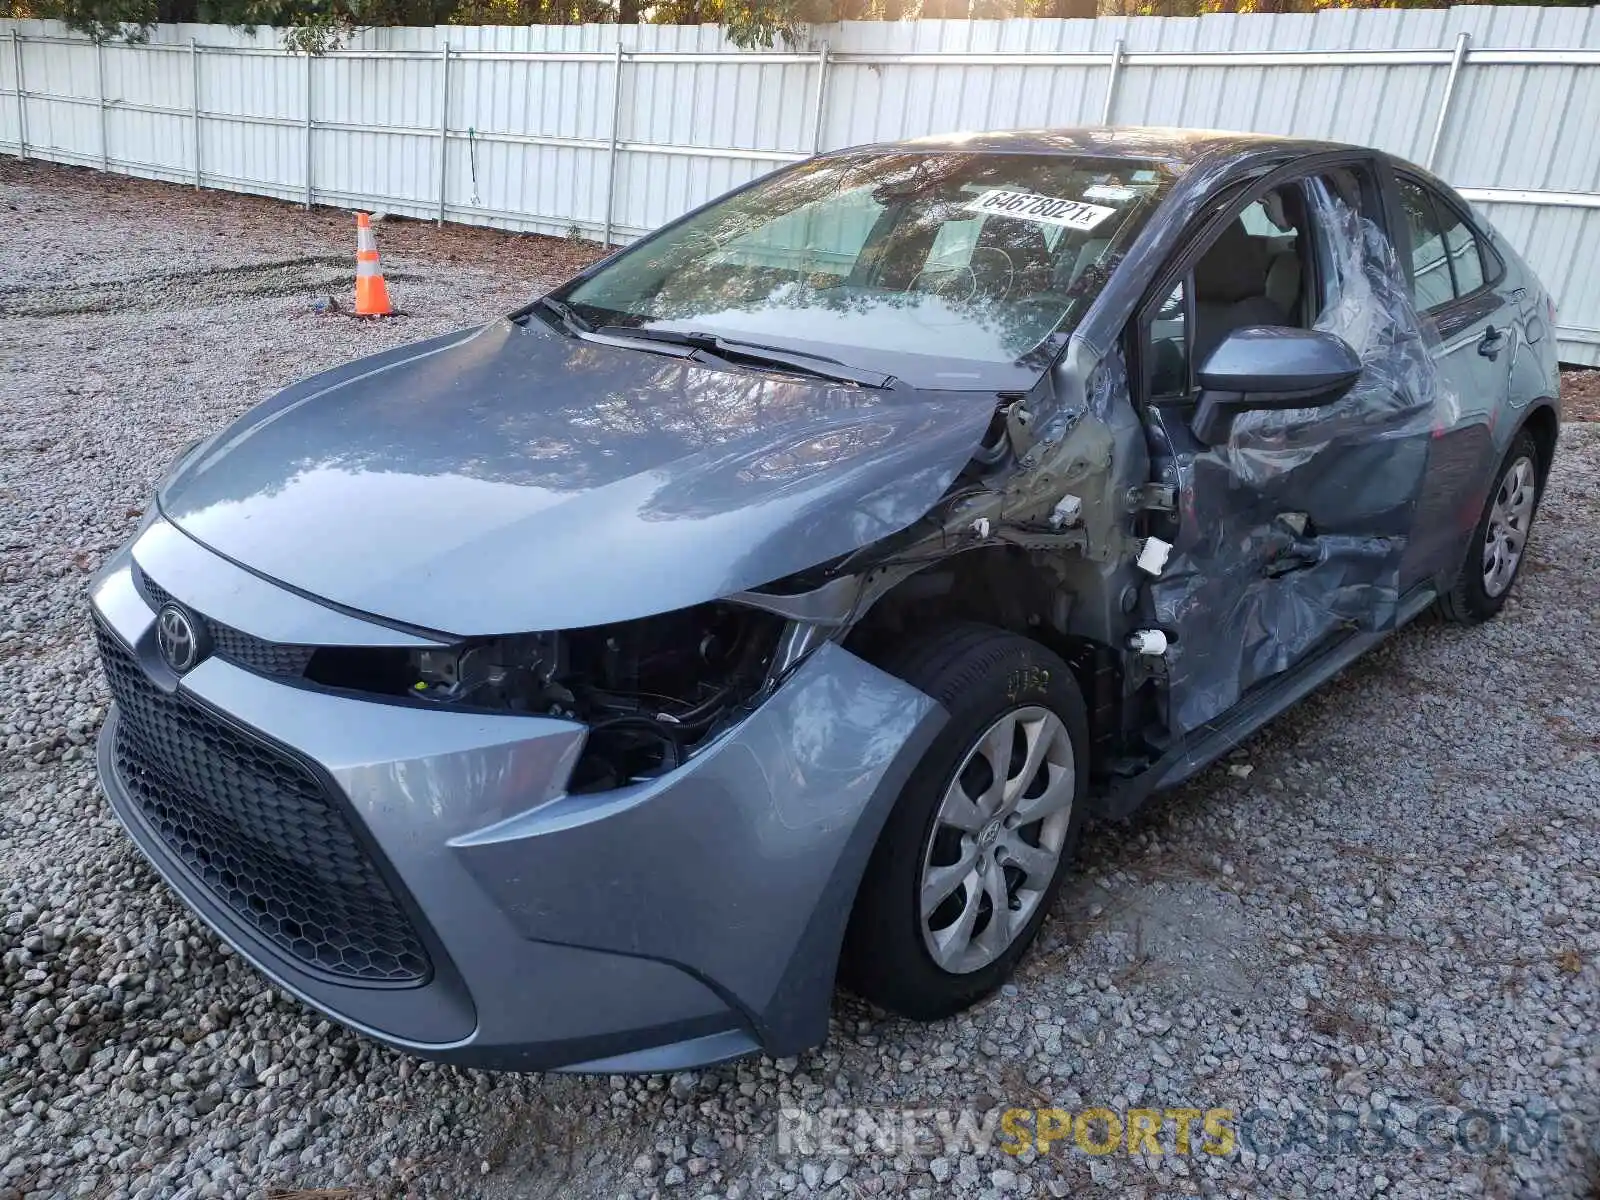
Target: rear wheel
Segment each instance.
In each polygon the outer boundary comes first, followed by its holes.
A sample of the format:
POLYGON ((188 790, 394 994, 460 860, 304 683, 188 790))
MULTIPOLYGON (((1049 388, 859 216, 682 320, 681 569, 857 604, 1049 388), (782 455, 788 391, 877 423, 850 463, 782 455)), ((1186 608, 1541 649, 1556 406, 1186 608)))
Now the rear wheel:
POLYGON ((1531 435, 1524 430, 1514 439, 1492 487, 1456 585, 1439 603, 1440 611, 1450 620, 1471 625, 1495 617, 1505 604, 1523 562, 1540 492, 1539 452, 1531 435))
POLYGON ((851 918, 842 965, 845 982, 866 998, 901 1015, 923 1020, 945 1018, 999 988, 1032 943, 1062 884, 1083 820, 1087 770, 1087 712, 1071 671, 1059 657, 1029 639, 986 626, 960 625, 904 645, 881 665, 945 705, 952 719, 907 781, 869 862, 851 918))

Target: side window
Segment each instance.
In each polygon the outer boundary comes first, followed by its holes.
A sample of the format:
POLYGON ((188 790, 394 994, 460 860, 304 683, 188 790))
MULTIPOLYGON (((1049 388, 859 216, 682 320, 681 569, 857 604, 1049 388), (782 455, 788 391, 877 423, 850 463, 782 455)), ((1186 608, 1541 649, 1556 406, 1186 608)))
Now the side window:
POLYGON ((1410 237, 1414 283, 1413 300, 1419 312, 1428 313, 1479 290, 1487 280, 1484 253, 1476 235, 1449 205, 1435 198, 1430 190, 1413 180, 1399 179, 1398 186, 1410 237))
POLYGON ((1449 209, 1437 205, 1443 227, 1444 247, 1450 262, 1457 297, 1469 295, 1483 286, 1485 279, 1482 257, 1478 241, 1466 224, 1449 209))
POLYGON ((1149 338, 1151 374, 1150 394, 1155 397, 1184 395, 1188 389, 1188 327, 1186 296, 1186 281, 1179 281, 1151 318, 1149 338))
POLYGON ((1403 179, 1399 185, 1399 192, 1406 218, 1411 249, 1413 277, 1413 302, 1418 311, 1426 313, 1452 301, 1454 293, 1443 237, 1431 199, 1420 187, 1403 179))
POLYGON ((1331 197, 1341 202, 1359 217, 1366 216, 1366 204, 1363 197, 1370 178, 1363 167, 1335 167, 1320 173, 1316 176, 1331 197))
POLYGON ((1247 233, 1256 238, 1274 238, 1282 232, 1273 223, 1263 202, 1258 200, 1247 206, 1240 216, 1240 220, 1243 224, 1247 233))
MULTIPOLYGON (((1335 166, 1282 184, 1244 205, 1210 237, 1186 277, 1174 285, 1157 306, 1142 308, 1141 348, 1151 398, 1185 397, 1213 352, 1233 331, 1247 327, 1312 328, 1338 279, 1337 262, 1330 262, 1330 238, 1349 239, 1346 217, 1327 218, 1313 198, 1327 196, 1359 218, 1377 192, 1366 165, 1335 166), (1336 230, 1324 222, 1337 219, 1336 230)), ((1436 237, 1447 299, 1452 296, 1442 239, 1436 237)))
POLYGON ((1298 186, 1285 185, 1248 204, 1236 219, 1224 227, 1196 263, 1192 275, 1193 328, 1189 331, 1192 363, 1199 369, 1230 332, 1243 326, 1303 326, 1307 323, 1304 284, 1308 276, 1304 266, 1307 244, 1303 201, 1298 186))
POLYGON ((1232 330, 1248 326, 1306 326, 1307 318, 1305 257, 1308 252, 1304 203, 1298 185, 1287 184, 1249 203, 1214 235, 1184 280, 1178 281, 1152 314, 1146 309, 1143 346, 1153 398, 1183 396, 1190 390, 1190 379, 1232 330))

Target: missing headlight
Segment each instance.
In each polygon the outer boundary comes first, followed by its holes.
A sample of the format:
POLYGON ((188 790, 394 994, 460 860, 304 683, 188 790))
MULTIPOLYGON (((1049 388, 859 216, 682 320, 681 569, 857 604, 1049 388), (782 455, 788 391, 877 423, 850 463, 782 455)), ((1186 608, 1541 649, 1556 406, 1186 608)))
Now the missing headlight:
POLYGON ((681 764, 694 748, 738 717, 762 692, 784 620, 776 615, 733 604, 713 603, 650 618, 556 633, 518 635, 472 641, 455 647, 421 650, 324 648, 315 654, 305 674, 309 681, 340 689, 408 697, 417 702, 474 710, 545 715, 582 722, 590 733, 570 786, 573 791, 599 791, 668 771, 681 764))
POLYGON ((420 650, 411 657, 415 679, 410 688, 417 697, 437 701, 539 713, 561 712, 575 697, 555 680, 564 673, 564 638, 558 634, 509 636, 458 648, 420 650))
POLYGON ((710 604, 656 617, 564 634, 569 659, 564 681, 573 691, 575 714, 590 725, 590 737, 571 782, 572 791, 601 790, 673 769, 700 743, 723 727, 756 698, 765 680, 783 621, 773 615, 731 605, 710 604))

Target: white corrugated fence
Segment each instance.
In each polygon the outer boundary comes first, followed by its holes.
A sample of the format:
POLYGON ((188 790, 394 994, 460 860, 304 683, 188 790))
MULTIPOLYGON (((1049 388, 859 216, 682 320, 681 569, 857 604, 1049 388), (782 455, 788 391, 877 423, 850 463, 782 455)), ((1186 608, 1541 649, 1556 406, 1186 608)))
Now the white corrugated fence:
POLYGON ((1104 123, 1177 125, 1287 133, 1377 146, 1431 167, 1473 199, 1532 263, 1557 296, 1563 360, 1600 364, 1600 21, 1600 8, 1462 7, 1445 10, 1327 10, 1314 14, 1218 14, 1195 18, 1064 20, 856 22, 816 28, 809 46, 741 53, 712 26, 435 27, 365 30, 346 49, 315 58, 283 52, 278 32, 203 25, 157 26, 147 44, 92 43, 49 21, 0 21, 0 151, 207 187, 547 233, 628 240, 741 182, 817 150, 949 131, 1104 123))

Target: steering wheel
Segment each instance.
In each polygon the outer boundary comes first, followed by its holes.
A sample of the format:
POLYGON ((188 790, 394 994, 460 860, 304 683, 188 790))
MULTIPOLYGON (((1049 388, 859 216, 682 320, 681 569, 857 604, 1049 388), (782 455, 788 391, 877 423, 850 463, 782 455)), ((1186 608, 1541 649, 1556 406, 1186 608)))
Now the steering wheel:
POLYGON ((1008 298, 1018 276, 1014 261, 1006 251, 994 246, 981 246, 974 249, 969 260, 969 267, 974 273, 976 283, 982 283, 984 294, 997 300, 1008 298))
POLYGON ((947 263, 937 263, 924 267, 905 288, 906 293, 916 292, 936 295, 950 302, 961 303, 971 299, 976 292, 978 284, 977 276, 970 266, 947 263))
POLYGON ((967 264, 933 263, 923 268, 904 290, 935 294, 955 303, 967 302, 977 295, 981 282, 991 284, 984 290, 1002 299, 1009 293, 1016 280, 1017 273, 1009 253, 994 247, 977 247, 972 252, 967 264), (992 286, 1003 278, 1003 285, 992 286))

